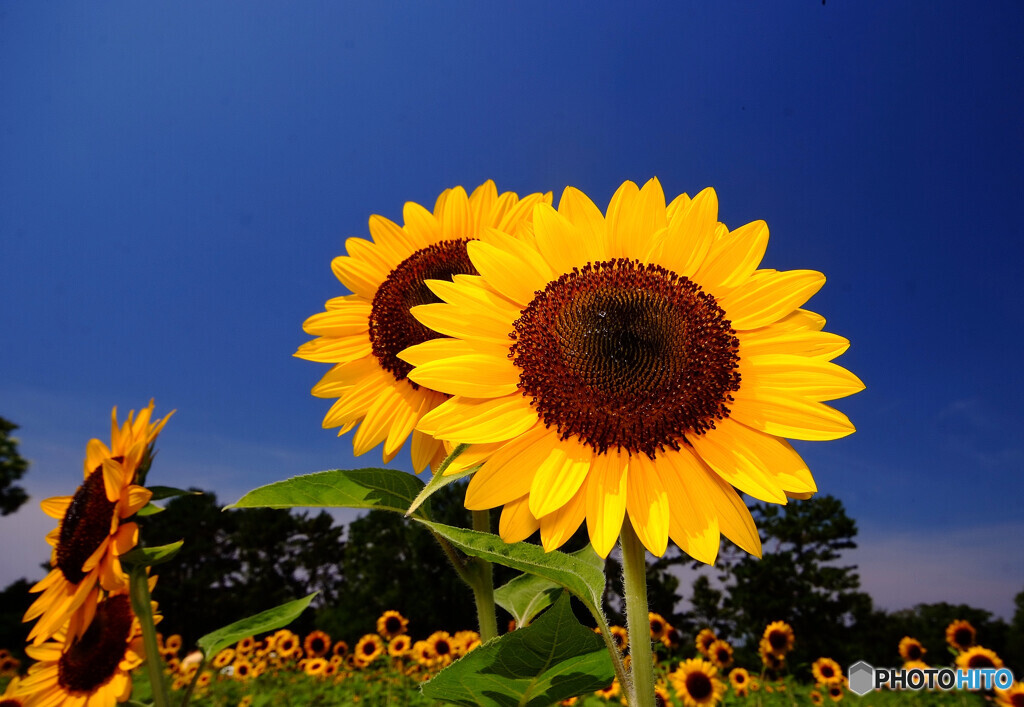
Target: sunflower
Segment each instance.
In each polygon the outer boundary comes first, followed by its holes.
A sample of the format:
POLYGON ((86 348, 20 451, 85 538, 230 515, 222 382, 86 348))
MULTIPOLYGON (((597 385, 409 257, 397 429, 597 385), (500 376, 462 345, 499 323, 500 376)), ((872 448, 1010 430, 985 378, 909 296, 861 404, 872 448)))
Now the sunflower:
POLYGON ((843 699, 845 692, 845 679, 829 684, 827 687, 827 693, 830 699, 835 702, 841 701, 843 699))
POLYGON ((809 693, 809 697, 812 704, 818 707, 822 705, 824 700, 823 696, 820 691, 816 690, 811 690, 809 693))
POLYGON ((346 641, 341 640, 334 644, 332 651, 332 655, 338 657, 342 657, 348 653, 349 647, 346 641))
POLYGON ((304 643, 305 653, 309 658, 318 658, 324 656, 331 650, 332 644, 330 636, 325 632, 318 630, 314 630, 306 636, 304 643))
POLYGON ((0 658, 0 676, 14 676, 18 674, 21 664, 21 662, 16 658, 10 655, 0 658))
POLYGON ((769 643, 766 639, 762 638, 759 643, 758 651, 761 659, 766 668, 775 671, 781 670, 785 664, 785 657, 779 655, 772 651, 769 643))
POLYGON ((828 684, 843 679, 842 669, 837 662, 830 658, 825 657, 821 657, 813 663, 812 668, 813 675, 817 683, 822 684, 828 684))
POLYGON ((607 700, 610 700, 620 695, 621 691, 621 686, 618 679, 613 679, 611 683, 604 688, 597 690, 594 694, 607 700))
POLYGON ((763 634, 762 641, 769 651, 780 658, 793 649, 795 638, 793 630, 790 625, 782 621, 777 621, 768 625, 763 634))
POLYGON ((410 652, 412 645, 411 638, 407 635, 401 635, 393 638, 389 641, 387 649, 388 655, 394 657, 400 657, 404 656, 410 652))
POLYGON ((965 669, 988 668, 1000 669, 1004 666, 1002 659, 992 650, 979 646, 972 646, 958 655, 956 659, 956 663, 959 668, 965 669))
POLYGON ((181 636, 177 634, 174 634, 167 638, 165 642, 165 646, 167 650, 176 653, 181 648, 183 640, 181 636))
MULTIPOLYGON (((213 668, 220 669, 225 667, 231 664, 235 657, 236 651, 231 648, 225 648, 220 651, 213 659, 211 664, 213 668)), ((240 653, 239 655, 244 655, 240 653)))
POLYGON ((300 650, 299 637, 287 630, 281 630, 273 635, 273 643, 274 649, 282 659, 287 659, 295 655, 300 650))
POLYGON ((237 652, 243 654, 247 654, 254 651, 257 643, 253 636, 244 638, 237 642, 236 647, 237 652))
POLYGON ((208 686, 212 680, 212 674, 208 671, 204 671, 197 680, 196 685, 200 688, 208 686))
POLYGON ((323 420, 323 428, 340 427, 340 435, 359 425, 353 439, 354 453, 359 456, 384 441, 384 460, 389 462, 412 433, 412 459, 416 473, 444 458, 443 444, 420 432, 412 432, 421 417, 447 397, 407 379, 411 366, 395 356, 400 350, 438 336, 410 317, 410 306, 439 301, 423 283, 428 279, 450 280, 456 274, 477 274, 466 253, 467 244, 490 227, 514 233, 531 215, 533 204, 550 200, 550 195, 532 194, 520 200, 513 192, 498 193, 493 181, 487 181, 468 196, 462 186, 446 190, 437 199, 433 213, 412 202, 404 204, 404 227, 376 214, 368 220, 372 241, 351 237, 345 242, 348 255, 336 257, 331 264, 335 275, 353 294, 328 300, 325 310, 304 321, 303 330, 316 338, 299 347, 294 356, 311 361, 336 364, 311 391, 318 397, 337 399, 323 420))
POLYGON ((711 564, 718 553, 720 531, 751 554, 760 555, 760 541, 749 512, 733 487, 761 500, 785 504, 788 497, 808 497, 817 490, 807 466, 783 437, 818 440, 841 438, 855 429, 844 415, 822 403, 864 389, 859 379, 830 361, 849 347, 844 338, 820 332, 824 319, 798 308, 822 286, 825 278, 818 272, 756 270, 767 243, 767 226, 758 221, 730 232, 717 221, 717 196, 708 188, 691 200, 683 194, 666 207, 661 185, 653 179, 641 189, 627 181, 612 198, 606 217, 580 191, 567 187, 556 211, 545 203, 534 206, 533 231, 518 239, 494 229, 467 245, 468 258, 481 276, 463 275, 426 284, 443 302, 412 307, 414 318, 449 338, 429 340, 401 352, 398 357, 412 365, 411 382, 454 396, 423 416, 416 429, 448 442, 487 445, 485 460, 468 485, 464 504, 473 511, 503 506, 499 532, 506 541, 523 540, 539 528, 544 549, 558 548, 585 519, 593 547, 606 557, 627 517, 646 548, 660 557, 670 538, 692 557, 711 564))
POLYGON ((0 697, 0 707, 24 707, 25 701, 16 696, 20 680, 16 675, 8 684, 4 692, 0 697))
POLYGON ((666 632, 668 624, 660 614, 652 612, 649 612, 649 616, 650 636, 652 641, 660 641, 666 632))
POLYGON ((750 679, 749 672, 745 669, 741 667, 736 667, 728 675, 729 681, 735 690, 747 689, 750 679))
MULTIPOLYGON (((624 653, 628 647, 628 632, 623 626, 614 625, 609 627, 612 639, 620 653, 624 653)), ((600 628, 595 628, 595 633, 600 633, 600 628)))
POLYGON ((316 657, 307 660, 304 670, 305 674, 311 676, 318 676, 323 675, 329 663, 324 659, 320 657, 316 657))
POLYGON ((46 577, 31 588, 30 592, 42 592, 25 614, 23 621, 39 620, 28 635, 35 646, 54 636, 80 606, 94 605, 98 597, 97 585, 110 593, 126 591, 129 577, 122 569, 119 557, 138 543, 138 526, 134 523, 121 523, 149 502, 152 492, 134 483, 137 473, 148 468, 154 441, 171 414, 161 420, 151 421, 153 401, 136 416, 132 411, 122 426, 118 425, 116 407, 112 413, 111 444, 109 448, 98 439, 91 439, 87 445, 84 467, 84 481, 73 496, 52 497, 41 502, 42 511, 61 522, 48 536, 46 541, 52 545, 51 570, 46 577))
POLYGON ((239 702, 237 707, 250 707, 252 703, 253 699, 252 695, 245 695, 239 702))
POLYGON ((435 656, 436 663, 443 666, 450 664, 455 657, 455 648, 453 644, 452 638, 448 632, 444 631, 437 631, 427 638, 427 642, 435 656))
POLYGON ((688 707, 698 707, 704 705, 714 705, 722 699, 726 687, 717 677, 717 670, 714 665, 707 661, 699 658, 694 658, 683 661, 674 672, 669 675, 677 696, 688 707))
POLYGON ((665 685, 659 683, 654 686, 655 707, 672 707, 671 697, 669 692, 665 685))
POLYGON ((946 640, 949 645, 959 651, 964 651, 974 645, 976 638, 976 631, 969 621, 963 620, 955 620, 946 627, 946 640))
POLYGON ((698 634, 696 638, 696 648, 702 655, 707 656, 710 645, 716 641, 717 637, 713 630, 709 628, 703 628, 698 634))
POLYGON ((1016 682, 1009 688, 1005 690, 996 690, 996 705, 999 707, 1024 707, 1024 682, 1016 682))
POLYGON ((371 663, 384 653, 385 647, 382 639, 378 636, 374 634, 367 634, 362 637, 357 644, 354 653, 355 658, 357 662, 363 665, 367 665, 371 663))
POLYGON ((26 698, 26 703, 43 705, 76 704, 91 707, 110 707, 129 698, 132 688, 131 671, 143 663, 145 656, 140 622, 133 612, 128 592, 110 594, 88 612, 93 615, 85 631, 73 633, 63 627, 52 636, 52 640, 25 648, 28 655, 36 661, 18 687, 18 694, 26 698))
POLYGON ((453 643, 456 647, 456 654, 462 656, 481 645, 481 639, 478 632, 471 630, 463 630, 458 632, 452 637, 453 643))
POLYGON ((408 620, 397 611, 389 610, 383 613, 377 620, 377 631, 383 638, 390 639, 407 632, 408 620))
POLYGON ((431 666, 434 662, 436 657, 430 644, 424 640, 419 640, 413 646, 412 653, 417 662, 423 666, 431 666))
POLYGON ((727 641, 719 639, 713 642, 709 648, 708 653, 708 658, 718 669, 723 670, 731 665, 733 661, 733 648, 727 641))
POLYGON ((234 661, 232 674, 235 679, 243 681, 253 678, 254 668, 251 662, 243 657, 234 661))
POLYGON ((906 661, 921 661, 927 651, 918 639, 906 636, 900 641, 898 650, 901 657, 906 661))

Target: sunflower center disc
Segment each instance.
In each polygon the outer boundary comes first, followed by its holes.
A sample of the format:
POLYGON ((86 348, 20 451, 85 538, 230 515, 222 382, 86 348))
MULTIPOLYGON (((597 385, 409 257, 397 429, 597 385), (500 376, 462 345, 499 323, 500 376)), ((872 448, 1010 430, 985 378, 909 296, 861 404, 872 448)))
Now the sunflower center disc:
MULTIPOLYGON (((412 306, 442 302, 424 283, 428 279, 451 280, 455 274, 478 275, 468 256, 466 249, 467 238, 439 242, 417 251, 400 263, 388 276, 378 289, 373 299, 369 325, 369 333, 373 352, 382 367, 393 375, 396 380, 405 380, 412 369, 411 365, 397 358, 397 354, 405 348, 442 336, 419 323, 409 312, 412 306)), ((420 386, 409 381, 416 390, 420 386)))
POLYGON ((514 324, 512 355, 521 372, 519 385, 548 427, 555 426, 563 440, 572 435, 602 453, 612 447, 650 456, 667 447, 677 450, 688 434, 701 434, 729 415, 730 392, 739 389, 738 338, 714 297, 704 292, 696 283, 663 268, 633 260, 619 259, 589 264, 559 277, 538 294, 514 324))
POLYGON ((73 644, 61 657, 58 664, 59 684, 67 690, 91 692, 110 678, 125 655, 133 618, 129 597, 123 594, 106 599, 98 606, 95 617, 81 638, 73 644))
POLYGON ((109 535, 112 517, 116 503, 107 500, 103 476, 101 468, 97 468, 89 476, 75 494, 61 522, 57 546, 57 565, 69 582, 76 584, 82 581, 86 574, 82 569, 83 565, 109 535))
POLYGON ((970 630, 963 628, 955 630, 954 639, 957 644, 961 646, 969 646, 974 641, 974 636, 970 630))
POLYGON ((693 699, 697 701, 705 699, 710 696, 713 690, 713 686, 711 680, 705 673, 696 671, 688 674, 685 680, 685 684, 688 692, 693 699))

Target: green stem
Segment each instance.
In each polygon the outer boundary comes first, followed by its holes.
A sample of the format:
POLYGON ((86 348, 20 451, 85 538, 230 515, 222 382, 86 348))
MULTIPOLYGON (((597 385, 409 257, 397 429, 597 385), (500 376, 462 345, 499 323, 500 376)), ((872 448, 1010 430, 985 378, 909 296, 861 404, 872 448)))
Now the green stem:
MULTIPOLYGON (((494 598, 493 565, 489 562, 480 558, 474 558, 472 561, 476 569, 476 581, 472 585, 477 608, 479 629, 482 642, 486 642, 498 636, 496 609, 494 598)), ((474 531, 490 533, 490 510, 472 511, 474 531)))
POLYGON ((628 691, 626 687, 629 683, 622 659, 623 657, 611 633, 607 626, 607 621, 600 622, 601 635, 612 658, 613 667, 621 689, 628 691))
POLYGON ((653 652, 651 643, 646 581, 646 549, 639 539, 628 517, 623 524, 620 539, 624 581, 625 604, 631 661, 632 684, 629 693, 631 707, 651 707, 655 706, 653 652))
POLYGON ((160 653, 158 647, 151 605, 146 567, 136 566, 131 569, 130 576, 130 598, 133 609, 141 624, 146 654, 146 663, 152 689, 154 702, 154 707, 168 707, 168 702, 163 681, 163 668, 160 653))
POLYGON ((207 660, 205 654, 204 654, 202 659, 195 672, 185 692, 181 703, 181 707, 188 707, 190 700, 199 678, 206 664, 207 660))

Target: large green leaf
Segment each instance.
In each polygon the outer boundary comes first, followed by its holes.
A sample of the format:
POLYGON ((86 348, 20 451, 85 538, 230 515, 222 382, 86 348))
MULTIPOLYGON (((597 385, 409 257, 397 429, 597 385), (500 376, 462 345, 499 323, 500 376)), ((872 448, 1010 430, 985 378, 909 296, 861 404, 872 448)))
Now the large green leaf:
POLYGON ((578 622, 571 609, 569 595, 563 592, 552 608, 539 617, 534 624, 507 634, 476 649, 442 671, 423 687, 423 694, 428 697, 467 705, 540 707, 554 704, 573 696, 591 693, 608 685, 615 675, 610 657, 601 638, 578 622))
POLYGON ((454 474, 445 476, 444 472, 456 458, 471 446, 466 444, 460 444, 444 459, 439 467, 406 511, 407 516, 411 515, 434 493, 457 480, 467 477, 479 469, 480 464, 454 474))
POLYGON ((173 558, 182 547, 184 540, 167 545, 154 547, 144 547, 138 546, 120 557, 120 561, 125 564, 135 566, 153 566, 165 563, 173 558))
POLYGON ((318 592, 314 592, 306 597, 286 603, 233 623, 203 636, 196 642, 207 660, 223 649, 236 643, 244 638, 283 627, 299 616, 308 606, 318 592))
POLYGON ((191 491, 183 490, 172 487, 155 485, 147 488, 152 494, 151 500, 160 500, 185 495, 203 495, 203 491, 191 491))
MULTIPOLYGON (((549 579, 533 574, 523 573, 495 591, 494 596, 496 603, 508 611, 520 627, 528 625, 534 617, 554 602, 562 592, 562 586, 549 579)), ((604 560, 593 550, 592 546, 588 545, 571 556, 603 572, 604 560)))
MULTIPOLYGON (((340 507, 391 510, 404 514, 424 487, 423 482, 411 474, 394 469, 369 468, 365 469, 325 471, 291 478, 254 489, 226 508, 250 508, 257 507, 280 508, 305 507, 340 507)), ((422 509, 417 515, 423 515, 422 509)))

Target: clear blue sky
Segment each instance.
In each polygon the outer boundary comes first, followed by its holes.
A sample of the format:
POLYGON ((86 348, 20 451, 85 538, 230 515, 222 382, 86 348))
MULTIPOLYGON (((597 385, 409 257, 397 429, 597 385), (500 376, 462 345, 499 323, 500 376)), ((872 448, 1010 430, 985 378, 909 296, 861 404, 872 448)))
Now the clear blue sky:
POLYGON ((966 601, 1008 616, 1014 593, 1024 588, 1022 381, 1019 367, 1024 166, 1024 9, 1019 2, 949 2, 629 3, 270 3, 4 3, 0 13, 0 414, 21 425, 22 453, 34 462, 24 482, 35 500, 4 520, 0 586, 21 575, 37 576, 50 524, 35 502, 75 489, 87 438, 107 435, 110 406, 179 411, 162 436, 152 482, 209 487, 227 502, 256 485, 318 469, 380 464, 379 451, 353 461, 350 440, 319 428, 329 403, 308 394, 326 367, 290 357, 305 337, 300 323, 342 290, 328 267, 348 236, 364 236, 372 212, 400 220, 403 201, 431 204, 441 189, 495 179, 500 189, 524 193, 578 186, 603 205, 620 182, 658 176, 671 194, 715 186, 728 226, 766 219, 772 234, 765 267, 820 269, 830 280, 810 305, 854 345, 839 361, 864 379, 868 390, 838 404, 859 428, 843 441, 800 445, 823 491, 840 496, 862 529, 862 548, 851 556, 880 605, 897 609, 921 601, 966 601))

